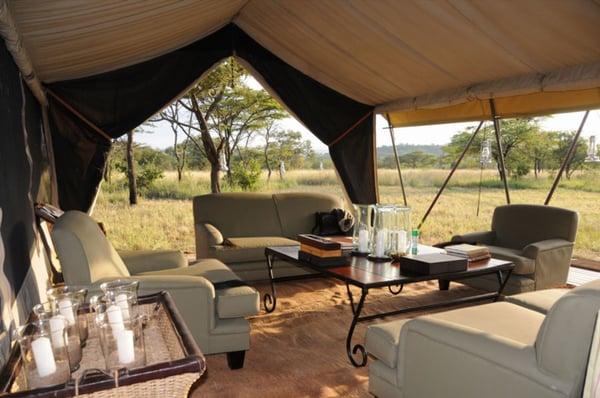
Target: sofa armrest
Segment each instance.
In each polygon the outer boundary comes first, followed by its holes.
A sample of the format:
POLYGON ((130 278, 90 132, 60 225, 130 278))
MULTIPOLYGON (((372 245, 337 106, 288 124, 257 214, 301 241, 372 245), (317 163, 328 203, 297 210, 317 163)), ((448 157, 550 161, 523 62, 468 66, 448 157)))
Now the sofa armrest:
MULTIPOLYGON (((406 323, 401 334, 398 355, 397 376, 406 390, 415 391, 414 386, 408 385, 420 377, 414 377, 415 373, 436 374, 436 370, 444 370, 443 380, 456 379, 452 384, 456 391, 446 390, 446 396, 461 396, 461 383, 457 381, 465 376, 464 369, 476 367, 482 369, 489 368, 494 377, 501 378, 501 384, 509 384, 513 380, 521 383, 524 377, 532 384, 544 386, 547 391, 559 391, 567 395, 572 387, 570 382, 541 371, 537 365, 535 347, 453 322, 438 319, 418 318, 406 323), (425 360, 412 361, 418 355, 425 360), (424 363, 432 367, 419 369, 424 363), (445 355, 441 352, 454 352, 450 355, 445 355)), ((473 380, 463 379, 464 383, 473 383, 473 380)))
POLYGON ((167 269, 182 268, 188 266, 188 262, 185 256, 181 251, 173 250, 119 250, 117 251, 130 273, 133 275, 145 272, 157 271, 167 269))
POLYGON ((541 253, 553 250, 567 248, 572 248, 574 245, 574 243, 563 239, 550 239, 542 241, 533 243, 526 246, 523 250, 523 254, 527 257, 533 259, 537 258, 541 253))
POLYGON ((472 244, 477 243, 481 244, 492 245, 496 239, 496 235, 494 231, 485 231, 483 232, 476 232, 453 236, 451 241, 455 243, 467 243, 472 244))
POLYGON ((213 225, 209 223, 195 223, 196 257, 198 259, 205 258, 209 258, 209 249, 211 246, 220 245, 224 242, 223 234, 213 225))

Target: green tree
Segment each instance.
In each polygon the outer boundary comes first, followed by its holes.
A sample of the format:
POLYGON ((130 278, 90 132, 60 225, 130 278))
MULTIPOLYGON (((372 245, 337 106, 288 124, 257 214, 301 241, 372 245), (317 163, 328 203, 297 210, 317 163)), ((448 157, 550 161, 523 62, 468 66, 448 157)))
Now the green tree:
MULTIPOLYGON (((437 162, 438 158, 434 155, 419 150, 412 152, 399 156, 400 165, 406 166, 410 168, 425 168, 434 166, 437 162)), ((394 168, 395 166, 395 158, 394 160, 394 168)))
POLYGON ((240 146, 248 146, 254 134, 261 130, 268 121, 288 116, 277 102, 263 90, 255 90, 246 85, 247 73, 232 57, 216 67, 200 80, 183 96, 177 100, 177 111, 160 113, 151 120, 158 121, 163 120, 178 126, 180 131, 184 132, 190 141, 207 160, 211 171, 211 192, 220 192, 220 171, 225 165, 230 177, 231 163, 232 156, 240 146))
MULTIPOLYGON (((569 163, 567 163, 565 170, 565 175, 567 179, 570 179, 575 171, 583 169, 585 163, 585 159, 587 155, 587 144, 584 138, 579 137, 572 157, 569 163)), ((555 161, 554 165, 557 170, 565 158, 576 134, 574 131, 570 132, 560 131, 562 132, 554 132, 557 142, 557 144, 553 152, 555 161)))
POLYGON ((315 155, 311 142, 302 138, 302 134, 297 131, 285 130, 277 130, 270 133, 269 140, 265 145, 268 147, 266 157, 266 161, 271 169, 278 168, 281 161, 285 163, 287 169, 302 168, 311 163, 315 155))

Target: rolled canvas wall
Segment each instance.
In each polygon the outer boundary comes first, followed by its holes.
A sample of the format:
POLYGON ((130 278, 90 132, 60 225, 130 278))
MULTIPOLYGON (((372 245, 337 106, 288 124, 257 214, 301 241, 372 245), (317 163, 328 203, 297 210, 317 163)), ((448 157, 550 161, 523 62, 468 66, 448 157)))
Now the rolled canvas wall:
POLYGON ((45 256, 40 244, 35 226, 33 204, 35 200, 47 201, 50 196, 51 186, 49 177, 50 167, 45 154, 47 150, 43 132, 40 106, 27 87, 23 84, 18 71, 3 42, 0 42, 0 217, 0 302, 2 317, 0 328, 0 365, 5 359, 10 346, 10 330, 25 320, 33 304, 39 302, 47 286, 47 278, 45 256))

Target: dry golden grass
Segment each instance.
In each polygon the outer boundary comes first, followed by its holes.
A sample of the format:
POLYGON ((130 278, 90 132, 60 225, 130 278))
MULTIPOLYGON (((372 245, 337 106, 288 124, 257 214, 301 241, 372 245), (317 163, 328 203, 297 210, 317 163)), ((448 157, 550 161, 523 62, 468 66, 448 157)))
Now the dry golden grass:
MULTIPOLYGON (((174 173, 168 173, 159 184, 163 197, 177 197, 182 199, 141 199, 137 206, 129 207, 126 192, 113 186, 105 187, 100 196, 93 216, 105 223, 111 241, 119 248, 139 249, 144 248, 172 248, 194 253, 194 235, 191 196, 208 192, 208 172, 188 172, 183 183, 177 184, 174 173)), ((454 234, 488 229, 493 209, 505 202, 503 189, 494 187, 482 189, 481 214, 476 217, 477 197, 477 184, 479 180, 479 170, 459 170, 422 228, 422 240, 428 244, 447 240, 454 234)), ((600 193, 589 187, 591 192, 561 187, 556 192, 552 205, 573 209, 580 212, 580 222, 576 248, 576 255, 600 260, 600 193)), ((283 182, 275 174, 268 184, 264 175, 260 190, 265 192, 286 191, 317 191, 343 195, 333 170, 294 170, 288 172, 283 182)), ((404 174, 409 204, 413 209, 413 226, 417 225, 448 172, 447 170, 406 170, 404 174)), ((512 203, 543 203, 550 181, 545 177, 537 181, 525 180, 519 188, 511 191, 512 203)), ((380 198, 382 203, 401 203, 402 199, 395 170, 379 170, 380 198)), ((486 171, 485 180, 492 183, 496 177, 494 171, 486 171)), ((584 184, 579 181, 572 181, 565 184, 584 184)))

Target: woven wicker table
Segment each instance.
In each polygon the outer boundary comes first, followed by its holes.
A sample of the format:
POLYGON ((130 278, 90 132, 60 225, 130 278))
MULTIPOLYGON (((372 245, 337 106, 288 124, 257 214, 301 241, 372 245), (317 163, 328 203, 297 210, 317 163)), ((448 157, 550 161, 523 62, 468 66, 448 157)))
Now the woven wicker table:
MULTIPOLYGON (((73 396, 101 398, 107 397, 187 397, 190 389, 206 370, 205 360, 201 352, 178 311, 170 295, 166 291, 152 295, 139 297, 138 301, 140 313, 147 316, 148 320, 144 328, 144 341, 146 349, 146 366, 128 371, 123 369, 113 375, 104 372, 105 364, 101 349, 97 330, 91 326, 88 339, 84 348, 80 368, 72 374, 72 380, 65 384, 34 390, 26 390, 26 381, 22 369, 19 346, 16 344, 0 377, 2 397, 69 397, 73 396)), ((79 316, 88 316, 88 325, 93 325, 93 315, 86 307, 79 316)))

